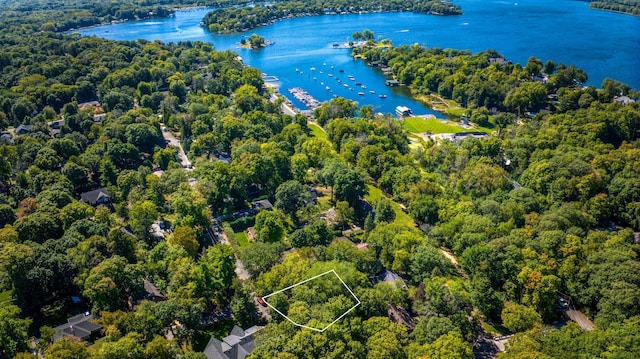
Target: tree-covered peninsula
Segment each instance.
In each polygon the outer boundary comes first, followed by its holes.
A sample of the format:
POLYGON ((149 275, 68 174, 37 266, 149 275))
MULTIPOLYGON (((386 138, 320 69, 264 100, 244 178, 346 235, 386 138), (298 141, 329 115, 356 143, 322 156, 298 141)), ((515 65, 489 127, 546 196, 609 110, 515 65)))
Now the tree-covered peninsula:
POLYGON ((590 7, 596 9, 612 11, 630 14, 636 16, 640 16, 640 1, 636 0, 599 0, 595 1, 591 1, 590 7))
POLYGON ((282 114, 283 99, 265 88, 259 69, 246 67, 232 51, 218 51, 202 42, 116 41, 59 33, 39 20, 65 21, 54 17, 61 10, 39 8, 0 17, 0 289, 0 358, 146 359, 205 358, 235 325, 254 328, 255 349, 247 358, 472 358, 476 354, 496 355, 493 338, 513 334, 499 358, 548 357, 640 357, 640 239, 640 109, 636 92, 617 80, 606 80, 601 87, 583 86, 587 75, 573 67, 531 59, 526 65, 510 64, 494 51, 478 53, 407 46, 362 49, 360 54, 421 94, 458 99, 470 113, 472 121, 485 121, 496 130, 487 138, 441 140, 409 134, 403 121, 340 97, 320 106, 313 117, 282 114), (293 293, 266 299, 295 322, 309 327, 321 326, 350 311, 323 332, 299 327, 261 304, 261 297, 332 270, 352 293, 328 279, 298 287, 293 293), (579 326, 566 318, 581 318, 579 326))
POLYGON ((408 11, 441 15, 457 15, 462 14, 462 10, 451 2, 436 0, 403 1, 399 0, 360 0, 334 1, 314 0, 312 1, 283 1, 250 7, 230 8, 222 8, 210 12, 203 18, 203 25, 213 32, 220 33, 241 32, 250 30, 282 19, 303 16, 333 14, 349 14, 367 12, 389 12, 408 11))

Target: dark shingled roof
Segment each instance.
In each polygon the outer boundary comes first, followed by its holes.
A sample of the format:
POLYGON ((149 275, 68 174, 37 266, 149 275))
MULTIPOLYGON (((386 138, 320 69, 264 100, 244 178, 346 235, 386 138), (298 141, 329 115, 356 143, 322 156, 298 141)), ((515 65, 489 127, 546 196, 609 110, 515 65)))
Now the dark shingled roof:
POLYGON ((54 328, 55 332, 52 339, 56 340, 65 336, 70 335, 80 339, 86 340, 94 333, 98 331, 102 328, 102 325, 97 324, 92 321, 93 316, 87 312, 88 313, 81 314, 68 318, 68 322, 54 328))
POLYGON ((90 203, 88 204, 93 204, 105 201, 106 200, 108 201, 110 198, 106 188, 100 188, 95 190, 87 192, 81 194, 81 202, 90 203))
POLYGON ((259 326, 254 326, 245 330, 235 325, 229 336, 225 337, 222 341, 216 338, 212 337, 206 347, 204 351, 205 356, 209 359, 243 359, 251 353, 255 348, 255 342, 252 334, 263 328, 259 326))

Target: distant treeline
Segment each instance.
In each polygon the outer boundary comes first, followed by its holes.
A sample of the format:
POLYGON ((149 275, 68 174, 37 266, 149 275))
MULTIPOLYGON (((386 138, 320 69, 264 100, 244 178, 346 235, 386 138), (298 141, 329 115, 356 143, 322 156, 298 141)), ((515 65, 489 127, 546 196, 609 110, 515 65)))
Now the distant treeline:
POLYGON ((462 14, 462 10, 450 2, 442 1, 420 0, 409 2, 398 0, 352 0, 342 1, 332 0, 326 1, 318 0, 310 1, 285 1, 266 6, 258 6, 243 9, 229 8, 212 11, 204 17, 203 22, 211 32, 225 33, 247 31, 264 24, 285 18, 309 15, 320 15, 332 13, 386 12, 399 11, 407 11, 445 15, 457 15, 462 14))
POLYGON ((136 20, 149 18, 170 16, 176 7, 198 6, 223 7, 245 4, 248 0, 219 0, 215 1, 207 0, 159 0, 155 1, 147 0, 136 1, 132 0, 119 0, 104 2, 97 2, 86 0, 7 0, 0 3, 0 13, 3 17, 1 29, 11 26, 31 25, 35 29, 45 26, 47 30, 63 31, 116 21, 136 20))
POLYGON ((640 16, 640 0, 603 0, 601 1, 595 1, 591 2, 590 7, 592 8, 620 12, 634 15, 635 16, 640 16))

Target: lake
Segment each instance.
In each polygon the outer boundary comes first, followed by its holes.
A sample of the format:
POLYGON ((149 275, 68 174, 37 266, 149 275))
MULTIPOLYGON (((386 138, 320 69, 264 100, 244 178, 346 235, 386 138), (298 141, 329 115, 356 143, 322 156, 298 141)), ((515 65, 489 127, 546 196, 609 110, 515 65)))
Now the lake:
POLYGON ((211 34, 198 24, 210 9, 194 9, 178 12, 170 18, 120 23, 79 30, 83 36, 97 36, 116 40, 157 39, 167 43, 189 40, 211 42, 217 50, 230 49, 237 52, 247 64, 277 78, 282 92, 299 107, 304 108, 287 90, 293 87, 302 87, 318 100, 325 101, 336 95, 358 101, 360 105, 371 104, 376 112, 394 112, 395 107, 401 105, 411 107, 416 114, 434 113, 425 106, 411 99, 403 87, 392 88, 385 86, 383 74, 350 57, 350 50, 333 46, 334 42, 346 42, 353 32, 369 28, 377 37, 390 38, 395 45, 418 43, 433 47, 468 49, 474 52, 495 49, 513 62, 525 63, 530 56, 559 63, 574 64, 586 71, 589 77, 588 84, 599 87, 605 77, 614 78, 640 90, 640 18, 621 14, 590 9, 587 2, 571 0, 521 0, 513 1, 455 0, 463 9, 463 16, 439 16, 409 13, 384 13, 316 16, 285 20, 241 34, 223 35, 211 34), (238 42, 254 33, 276 43, 263 49, 253 50, 238 48, 238 42), (356 82, 362 83, 366 89, 356 86, 356 82), (379 98, 380 94, 388 95, 386 99, 379 98))

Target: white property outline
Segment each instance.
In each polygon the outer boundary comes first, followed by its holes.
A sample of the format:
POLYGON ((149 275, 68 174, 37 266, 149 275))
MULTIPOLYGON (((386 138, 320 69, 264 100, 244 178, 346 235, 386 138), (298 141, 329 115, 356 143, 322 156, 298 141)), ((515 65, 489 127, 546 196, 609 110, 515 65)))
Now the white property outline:
POLYGON ((328 329, 331 326, 341 319, 354 309, 361 304, 359 299, 346 284, 334 269, 328 271, 323 273, 307 279, 295 284, 262 297, 266 304, 275 311, 293 324, 300 327, 316 331, 321 333, 328 329), (325 275, 329 273, 333 273, 340 281, 343 285, 356 300, 356 304, 349 309, 332 322, 322 329, 319 329, 304 325, 295 322, 272 305, 266 300, 269 297, 281 293, 299 285, 303 284, 310 281, 325 275))

